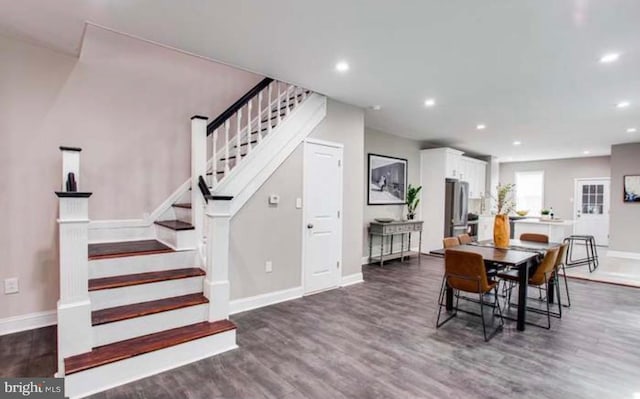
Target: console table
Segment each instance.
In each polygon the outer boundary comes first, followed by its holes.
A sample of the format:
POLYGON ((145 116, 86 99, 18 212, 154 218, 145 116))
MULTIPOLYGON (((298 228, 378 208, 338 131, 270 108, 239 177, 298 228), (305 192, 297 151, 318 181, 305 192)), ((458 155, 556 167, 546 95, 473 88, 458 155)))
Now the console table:
POLYGON ((404 262, 405 253, 411 253, 411 233, 415 232, 419 232, 419 249, 417 255, 420 260, 420 253, 423 225, 423 221, 408 220, 406 221, 395 221, 387 223, 371 222, 369 226, 369 263, 380 262, 381 268, 384 264, 384 261, 387 260, 399 258, 404 262), (373 240, 375 236, 380 237, 380 257, 373 257, 373 240), (395 235, 401 235, 401 249, 399 253, 393 253, 393 240, 395 235), (384 253, 384 244, 386 236, 390 236, 390 247, 388 255, 384 253), (405 235, 408 239, 407 251, 404 250, 405 235))

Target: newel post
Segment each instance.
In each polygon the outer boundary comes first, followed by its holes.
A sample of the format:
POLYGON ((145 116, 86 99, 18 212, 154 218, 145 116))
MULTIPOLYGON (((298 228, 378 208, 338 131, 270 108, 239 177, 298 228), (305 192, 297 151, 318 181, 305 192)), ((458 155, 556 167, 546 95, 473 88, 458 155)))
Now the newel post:
POLYGON ((204 233, 203 229, 204 221, 204 199, 197 189, 199 176, 203 176, 206 180, 207 164, 207 147, 206 143, 208 118, 201 116, 193 116, 191 119, 191 188, 191 210, 192 224, 195 229, 198 250, 202 247, 204 233))
POLYGON ((209 322, 228 318, 230 290, 229 279, 229 250, 230 222, 231 214, 230 209, 232 197, 228 196, 207 196, 206 216, 208 220, 206 264, 206 276, 204 284, 204 292, 209 301, 209 322))
POLYGON ((93 337, 91 327, 91 305, 88 289, 88 203, 91 193, 78 191, 79 173, 79 157, 81 149, 68 147, 60 147, 62 154, 62 166, 63 176, 62 191, 56 192, 59 202, 59 215, 58 219, 59 233, 60 296, 57 304, 58 342, 58 376, 64 376, 64 358, 74 355, 90 351, 93 345, 93 337), (76 186, 68 186, 69 180, 75 180, 76 186))

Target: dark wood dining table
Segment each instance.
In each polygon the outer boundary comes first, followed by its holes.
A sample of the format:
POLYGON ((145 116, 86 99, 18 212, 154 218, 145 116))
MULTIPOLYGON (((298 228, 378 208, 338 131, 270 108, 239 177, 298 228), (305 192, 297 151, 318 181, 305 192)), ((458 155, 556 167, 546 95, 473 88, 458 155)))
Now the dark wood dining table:
MULTIPOLYGON (((512 239, 508 249, 497 248, 491 240, 482 241, 453 247, 452 249, 474 253, 482 255, 485 261, 490 263, 502 265, 506 267, 516 268, 518 272, 519 287, 518 294, 517 323, 517 328, 520 332, 525 330, 526 320, 527 294, 529 270, 531 266, 535 263, 538 257, 543 254, 548 249, 557 247, 561 245, 560 243, 545 243, 517 240, 512 239)), ((453 289, 447 288, 446 295, 446 308, 449 312, 453 310, 453 289)), ((444 256, 446 249, 442 248, 430 252, 431 255, 444 256)))

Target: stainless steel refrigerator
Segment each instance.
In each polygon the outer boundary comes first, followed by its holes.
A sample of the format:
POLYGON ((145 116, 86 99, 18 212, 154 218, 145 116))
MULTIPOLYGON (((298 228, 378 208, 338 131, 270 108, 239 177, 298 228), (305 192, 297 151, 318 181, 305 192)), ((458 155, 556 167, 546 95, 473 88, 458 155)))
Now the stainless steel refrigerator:
POLYGON ((468 206, 469 190, 468 183, 453 179, 446 179, 445 198, 445 209, 444 232, 444 237, 452 237, 460 234, 467 233, 467 220, 468 206))

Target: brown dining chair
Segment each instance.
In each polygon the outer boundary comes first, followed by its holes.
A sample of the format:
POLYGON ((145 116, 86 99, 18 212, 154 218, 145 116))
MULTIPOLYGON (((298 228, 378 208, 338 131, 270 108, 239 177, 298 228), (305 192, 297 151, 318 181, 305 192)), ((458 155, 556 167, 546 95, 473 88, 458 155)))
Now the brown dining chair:
POLYGON ((559 273, 562 268, 562 276, 564 280, 565 289, 566 291, 567 301, 566 308, 571 306, 569 290, 568 284, 565 267, 567 250, 569 244, 566 242, 560 246, 556 262, 555 274, 556 278, 556 283, 559 284, 559 273))
POLYGON ((443 246, 445 249, 450 248, 452 248, 460 245, 460 242, 458 238, 456 237, 447 237, 443 239, 443 246))
MULTIPOLYGON (((556 262, 560 248, 556 247, 547 250, 542 262, 538 266, 534 274, 529 278, 528 283, 529 286, 537 287, 541 290, 546 290, 549 282, 554 276, 556 268, 556 262)), ((561 304, 559 286, 556 282, 553 286, 557 293, 558 313, 552 312, 550 308, 549 295, 548 291, 545 301, 546 303, 546 312, 537 308, 527 307, 527 310, 537 313, 546 314, 547 318, 547 325, 546 327, 531 323, 528 323, 545 328, 550 329, 551 325, 550 316, 561 317, 561 304)), ((507 306, 511 306, 511 293, 513 289, 519 282, 518 271, 513 269, 505 272, 498 273, 498 277, 509 283, 507 299, 507 306)))
POLYGON ((470 235, 465 233, 466 234, 461 234, 457 236, 458 239, 461 245, 469 244, 473 242, 472 237, 471 239, 470 235))
POLYGON ((436 327, 439 328, 456 316, 458 311, 478 316, 482 319, 483 332, 485 341, 489 341, 503 327, 504 323, 497 293, 498 283, 492 280, 488 280, 482 255, 448 248, 445 252, 445 271, 442 282, 439 298, 439 309, 437 319, 436 327), (455 297, 456 299, 453 313, 440 323, 442 307, 446 307, 445 299, 447 289, 457 291, 455 297), (484 312, 486 306, 490 306, 493 310, 492 314, 498 313, 500 320, 499 325, 488 336, 487 333, 484 312), (474 313, 459 309, 458 304, 460 298, 481 304, 480 305, 480 314, 474 313), (493 291, 494 297, 493 303, 485 303, 484 295, 493 291), (470 293, 478 295, 478 300, 468 297, 460 295, 460 292, 470 293))
POLYGON ((519 236, 521 241, 526 241, 542 243, 548 243, 549 239, 547 235, 535 233, 523 233, 519 236))

